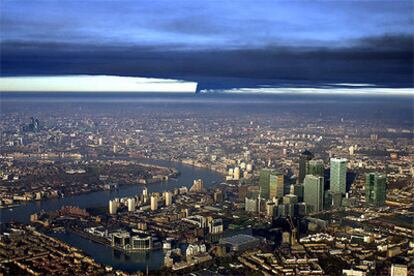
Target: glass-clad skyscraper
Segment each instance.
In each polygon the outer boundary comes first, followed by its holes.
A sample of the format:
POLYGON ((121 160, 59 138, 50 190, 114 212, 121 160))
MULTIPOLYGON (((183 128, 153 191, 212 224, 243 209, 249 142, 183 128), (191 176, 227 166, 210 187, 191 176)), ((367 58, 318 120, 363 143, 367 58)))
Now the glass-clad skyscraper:
POLYGON ((330 191, 334 193, 340 193, 345 194, 346 192, 346 181, 347 163, 347 159, 343 158, 331 158, 330 161, 330 191))
POLYGON ((317 160, 311 160, 308 162, 307 173, 305 174, 310 174, 315 176, 319 176, 323 177, 324 175, 324 164, 323 160, 319 160, 321 159, 317 160))
POLYGON ((314 156, 310 151, 306 150, 301 153, 299 161, 299 175, 298 179, 299 183, 303 183, 307 170, 309 160, 313 159, 314 156))
POLYGON ((275 198, 279 199, 283 198, 284 194, 284 175, 280 173, 275 172, 271 172, 269 178, 270 176, 269 183, 269 199, 271 199, 275 198))
POLYGON ((305 201, 307 207, 310 212, 318 212, 323 210, 324 190, 324 178, 322 177, 310 175, 306 175, 305 179, 304 180, 304 203, 305 201))
POLYGON ((365 188, 365 192, 366 204, 372 206, 380 207, 385 205, 386 195, 386 176, 382 174, 375 172, 373 173, 367 173, 366 175, 365 188))
POLYGON ((259 185, 261 194, 261 198, 266 199, 271 199, 276 198, 280 199, 283 198, 284 194, 284 175, 281 173, 276 172, 269 169, 263 169, 260 171, 259 180, 259 185))
POLYGON ((270 175, 271 171, 268 169, 263 169, 260 171, 259 180, 260 196, 265 199, 269 199, 270 195, 270 187, 269 183, 270 179, 270 175))

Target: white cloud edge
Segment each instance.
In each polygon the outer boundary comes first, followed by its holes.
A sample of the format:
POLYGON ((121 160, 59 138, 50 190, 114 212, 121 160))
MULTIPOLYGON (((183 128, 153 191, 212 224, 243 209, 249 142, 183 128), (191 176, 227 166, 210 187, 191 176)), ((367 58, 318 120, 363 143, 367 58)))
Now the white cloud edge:
POLYGON ((343 95, 409 95, 414 96, 414 88, 391 88, 369 87, 363 87, 358 86, 351 88, 329 87, 328 88, 300 87, 301 88, 295 87, 290 88, 282 87, 271 87, 249 88, 216 89, 206 89, 200 90, 200 93, 213 93, 242 94, 309 94, 307 95, 316 94, 343 95))
POLYGON ((334 86, 340 86, 357 87, 374 87, 378 86, 376 84, 368 83, 331 83, 327 85, 334 86))
MULTIPOLYGON (((59 76, 30 76, 8 77, 0 77, 0 92, 134 92, 175 93, 196 93, 198 83, 175 79, 136 77, 109 75, 63 75, 59 76)), ((200 93, 213 93, 250 94, 314 94, 347 95, 407 95, 414 96, 414 88, 390 88, 376 87, 376 85, 367 83, 333 83, 326 86, 317 88, 313 87, 276 87, 269 85, 264 85, 254 88, 209 89, 200 90, 200 93)))
POLYGON ((198 83, 188 81, 173 79, 154 78, 108 75, 63 75, 61 76, 30 76, 8 77, 0 77, 0 91, 5 92, 128 92, 181 93, 196 93, 198 83))

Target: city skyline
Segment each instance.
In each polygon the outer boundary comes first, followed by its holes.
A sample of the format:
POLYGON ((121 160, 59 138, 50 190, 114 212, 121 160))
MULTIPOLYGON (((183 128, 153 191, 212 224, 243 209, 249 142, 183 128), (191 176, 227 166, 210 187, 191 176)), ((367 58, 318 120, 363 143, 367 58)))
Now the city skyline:
POLYGON ((407 0, 311 0, 205 1, 201 0, 105 1, 0 0, 0 275, 90 275, 115 276, 172 275, 216 276, 233 275, 330 275, 363 276, 379 275, 404 276, 414 275, 414 71, 414 2, 407 0))

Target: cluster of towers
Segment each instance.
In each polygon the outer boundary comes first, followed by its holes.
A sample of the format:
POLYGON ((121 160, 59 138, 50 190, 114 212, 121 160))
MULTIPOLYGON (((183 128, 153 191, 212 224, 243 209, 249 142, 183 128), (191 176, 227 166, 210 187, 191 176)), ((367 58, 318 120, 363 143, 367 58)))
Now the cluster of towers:
POLYGON ((150 196, 146 187, 142 190, 142 195, 138 195, 134 197, 120 198, 116 198, 109 201, 109 214, 113 215, 117 213, 120 208, 124 206, 126 207, 128 212, 134 212, 137 208, 146 209, 153 211, 157 210, 159 208, 160 202, 165 206, 170 206, 173 202, 173 193, 170 191, 166 191, 161 195, 158 193, 152 193, 150 196))
POLYGON ((30 119, 30 123, 26 125, 23 127, 23 131, 28 132, 37 132, 41 129, 39 120, 34 118, 35 117, 31 117, 30 119))
MULTIPOLYGON (((246 197, 245 201, 246 211, 255 212, 265 211, 269 216, 291 216, 302 215, 306 213, 320 212, 326 209, 337 208, 343 206, 349 206, 352 202, 349 196, 347 185, 347 170, 348 160, 344 158, 330 158, 329 172, 325 168, 324 160, 318 159, 314 159, 314 155, 310 152, 306 150, 301 155, 299 161, 299 171, 297 183, 291 183, 284 174, 270 169, 261 169, 259 177, 259 193, 255 196, 246 197)), ((386 179, 385 175, 375 172, 366 174, 365 187, 365 191, 366 205, 371 206, 380 207, 385 205, 386 195, 386 179)))
MULTIPOLYGON (((341 207, 349 202, 343 202, 349 200, 348 196, 347 177, 347 168, 348 160, 344 158, 330 158, 329 181, 329 190, 326 190, 325 171, 323 160, 317 160, 313 159, 313 155, 308 151, 304 151, 300 158, 300 176, 304 176, 303 180, 304 192, 304 201, 309 207, 313 211, 317 212, 331 206, 336 207, 341 207)), ((376 172, 366 173, 365 186, 365 201, 368 206, 380 207, 385 205, 386 195, 386 176, 376 172)))
POLYGON ((233 180, 239 180, 242 178, 248 178, 251 176, 253 169, 253 164, 251 163, 246 163, 245 161, 239 160, 238 159, 237 164, 235 167, 229 168, 228 173, 228 174, 226 177, 226 181, 233 180))

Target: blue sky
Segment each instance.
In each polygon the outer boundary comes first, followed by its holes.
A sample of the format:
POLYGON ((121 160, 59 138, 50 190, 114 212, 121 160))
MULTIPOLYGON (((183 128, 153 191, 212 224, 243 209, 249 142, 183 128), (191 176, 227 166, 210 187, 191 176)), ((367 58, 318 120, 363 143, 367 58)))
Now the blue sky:
POLYGON ((412 34, 413 22, 413 1, 236 1, 79 1, 6 1, 2 0, 1 41, 29 41, 85 43, 128 45, 175 45, 190 48, 200 48, 256 47, 266 45, 311 46, 325 46, 330 47, 351 45, 361 38, 394 34, 412 34))
POLYGON ((360 82, 367 78, 366 82, 379 83, 386 78, 390 84, 411 85, 412 64, 406 59, 412 57, 413 20, 414 5, 412 1, 251 1, 244 0, 218 1, 71 1, 12 1, 2 0, 0 22, 3 74, 13 75, 36 74, 113 74, 173 77, 192 79, 228 78, 265 80, 292 79, 296 80, 360 82), (375 76, 375 70, 380 64, 379 77, 375 76), (323 68, 315 68, 320 63, 323 68))

